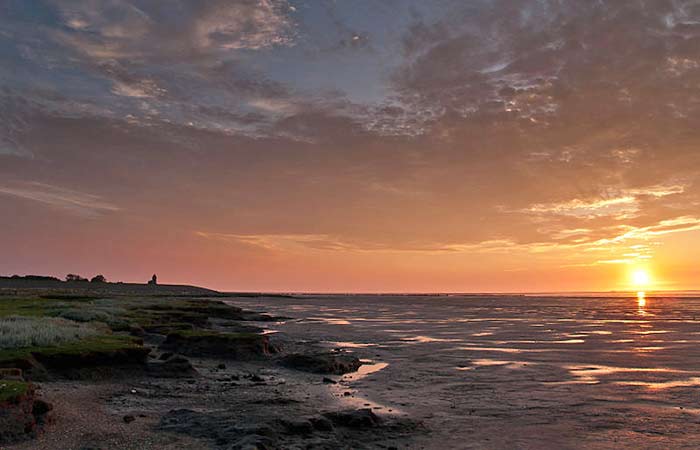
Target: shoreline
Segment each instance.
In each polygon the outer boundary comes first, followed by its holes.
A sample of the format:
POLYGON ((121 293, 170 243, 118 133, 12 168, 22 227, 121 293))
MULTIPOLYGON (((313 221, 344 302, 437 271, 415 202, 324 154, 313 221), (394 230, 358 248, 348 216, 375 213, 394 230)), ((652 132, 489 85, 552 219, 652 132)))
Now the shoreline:
MULTIPOLYGON (((372 354, 354 348, 340 349, 287 336, 283 331, 266 329, 266 325, 274 324, 276 328, 284 328, 284 318, 277 321, 264 313, 242 310, 238 321, 209 317, 205 325, 198 325, 209 340, 235 332, 250 330, 269 341, 270 353, 261 356, 242 353, 236 358, 226 354, 230 349, 216 347, 216 351, 225 353, 198 356, 196 351, 205 350, 214 341, 198 342, 198 348, 173 348, 173 357, 165 346, 174 333, 156 334, 150 331, 142 335, 143 346, 151 350, 144 367, 162 367, 163 363, 182 357, 187 363, 170 371, 193 370, 195 375, 182 377, 177 373, 154 374, 138 368, 93 377, 89 370, 74 379, 61 375, 31 382, 38 387, 39 398, 53 405, 50 421, 40 429, 38 436, 4 446, 7 450, 77 449, 89 448, 112 449, 176 449, 291 448, 299 447, 328 448, 348 447, 389 448, 409 446, 414 434, 426 432, 422 427, 397 409, 366 399, 354 384, 386 367, 386 363, 374 360, 372 354), (292 354, 312 355, 325 364, 330 362, 338 373, 313 373, 302 367, 292 368, 284 365, 285 358, 292 354), (364 362, 359 367, 342 365, 358 358, 364 362)), ((202 305, 215 306, 211 298, 186 297, 191 310, 183 309, 185 313, 201 309, 202 305)), ((157 299, 155 308, 169 308, 168 302, 183 302, 183 297, 157 299)), ((115 298, 109 305, 126 303, 126 298, 115 298)), ((298 317, 289 321, 306 320, 298 317)), ((147 301, 141 298, 130 302, 147 301)))

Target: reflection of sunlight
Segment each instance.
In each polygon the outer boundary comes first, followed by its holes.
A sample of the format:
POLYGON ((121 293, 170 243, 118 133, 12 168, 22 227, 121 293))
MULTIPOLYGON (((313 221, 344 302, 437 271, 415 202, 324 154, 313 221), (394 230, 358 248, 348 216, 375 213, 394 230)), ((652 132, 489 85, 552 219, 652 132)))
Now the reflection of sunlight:
POLYGON ((680 387, 692 387, 700 385, 700 378, 696 377, 691 378, 682 380, 675 380, 659 382, 630 381, 621 381, 616 383, 622 385, 635 386, 642 386, 646 387, 650 389, 664 389, 680 387))
POLYGON ((610 376, 617 374, 628 373, 683 373, 684 371, 666 368, 658 368, 654 367, 650 368, 632 367, 599 366, 595 365, 588 366, 587 365, 567 365, 563 366, 574 378, 574 380, 555 383, 556 384, 597 384, 601 382, 603 377, 610 376))
POLYGON ((646 296, 645 292, 639 292, 637 293, 638 305, 638 314, 641 315, 645 315, 646 313, 645 309, 646 305, 646 296))

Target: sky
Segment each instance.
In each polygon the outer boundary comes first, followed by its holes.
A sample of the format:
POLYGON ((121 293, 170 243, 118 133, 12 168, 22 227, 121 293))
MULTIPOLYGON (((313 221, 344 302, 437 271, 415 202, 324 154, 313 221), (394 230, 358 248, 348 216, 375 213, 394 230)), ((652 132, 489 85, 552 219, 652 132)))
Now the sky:
POLYGON ((109 280, 146 281, 155 272, 164 283, 188 283, 232 291, 390 292, 511 292, 632 290, 631 273, 646 269, 655 289, 700 289, 700 82, 700 1, 690 0, 136 0, 0 0, 0 274, 104 274, 109 280))

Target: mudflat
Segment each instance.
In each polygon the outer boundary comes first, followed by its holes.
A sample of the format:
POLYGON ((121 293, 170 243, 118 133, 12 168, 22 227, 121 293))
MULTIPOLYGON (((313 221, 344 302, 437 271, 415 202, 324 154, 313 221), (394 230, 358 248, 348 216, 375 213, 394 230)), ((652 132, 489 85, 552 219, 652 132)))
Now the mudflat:
MULTIPOLYGON (((323 295, 279 296, 231 296, 163 297, 124 296, 112 298, 2 298, 0 314, 33 314, 40 308, 42 317, 66 317, 110 326, 110 339, 136 339, 128 344, 145 350, 110 360, 115 364, 82 368, 68 367, 38 351, 35 358, 41 367, 30 367, 24 373, 31 378, 36 371, 37 398, 54 405, 49 419, 37 427, 37 433, 7 447, 12 449, 321 448, 438 448, 529 449, 696 448, 700 432, 700 409, 697 405, 697 390, 700 385, 700 298, 692 296, 534 296, 345 296, 323 295)), ((94 342, 94 335, 80 342, 94 342)))
POLYGON ((696 448, 700 439, 700 409, 697 402, 700 383, 700 299, 694 295, 648 295, 644 298, 595 294, 582 296, 312 296, 296 299, 235 299, 234 305, 249 308, 264 308, 272 314, 286 313, 299 319, 272 327, 294 339, 322 342, 356 352, 387 365, 381 370, 350 384, 360 395, 385 408, 394 408, 422 423, 430 433, 413 436, 411 448, 549 449, 696 448))

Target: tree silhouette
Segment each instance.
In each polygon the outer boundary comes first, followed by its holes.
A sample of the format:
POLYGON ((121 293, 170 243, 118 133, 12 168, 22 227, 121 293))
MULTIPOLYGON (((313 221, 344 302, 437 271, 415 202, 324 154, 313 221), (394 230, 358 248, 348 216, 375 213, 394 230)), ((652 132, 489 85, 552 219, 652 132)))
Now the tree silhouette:
POLYGON ((81 282, 88 281, 88 279, 76 274, 67 274, 65 278, 66 282, 81 282))

